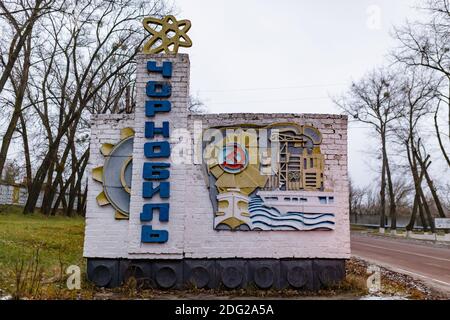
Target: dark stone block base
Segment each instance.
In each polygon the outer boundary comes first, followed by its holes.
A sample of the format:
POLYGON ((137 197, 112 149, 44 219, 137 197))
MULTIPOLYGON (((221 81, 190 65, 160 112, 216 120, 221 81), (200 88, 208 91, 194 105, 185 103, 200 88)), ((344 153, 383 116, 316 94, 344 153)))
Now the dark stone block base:
POLYGON ((261 289, 280 289, 289 288, 303 290, 317 290, 343 280, 345 276, 345 259, 193 259, 171 260, 138 260, 87 258, 87 271, 88 279, 98 286, 103 287, 116 287, 121 285, 131 278, 135 278, 139 285, 146 288, 173 289, 193 288, 228 289, 235 289, 251 287, 261 289))

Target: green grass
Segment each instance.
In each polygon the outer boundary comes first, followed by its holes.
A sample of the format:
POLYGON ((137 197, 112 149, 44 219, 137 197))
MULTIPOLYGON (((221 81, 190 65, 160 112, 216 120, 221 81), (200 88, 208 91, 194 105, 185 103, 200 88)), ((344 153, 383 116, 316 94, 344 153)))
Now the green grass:
POLYGON ((85 268, 85 262, 82 256, 84 232, 84 219, 79 217, 74 218, 65 217, 61 216, 49 217, 36 213, 29 215, 25 215, 21 213, 21 208, 13 206, 0 206, 0 289, 5 292, 11 293, 14 289, 16 267, 23 262, 26 264, 32 259, 34 254, 39 250, 39 267, 42 268, 44 281, 48 282, 64 273, 64 269, 70 265, 78 265, 84 272, 85 268))

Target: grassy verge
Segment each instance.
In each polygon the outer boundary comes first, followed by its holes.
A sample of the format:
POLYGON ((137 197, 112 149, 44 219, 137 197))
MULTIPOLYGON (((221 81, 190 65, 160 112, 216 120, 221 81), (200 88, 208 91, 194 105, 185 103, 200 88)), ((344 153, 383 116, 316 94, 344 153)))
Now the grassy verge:
MULTIPOLYGON (((353 224, 350 225, 350 230, 353 231, 362 231, 375 234, 380 234, 379 232, 379 228, 370 227, 353 224)), ((399 227, 395 230, 397 231, 397 235, 402 235, 406 234, 407 231, 405 227, 399 227)), ((446 234, 445 230, 438 229, 437 231, 436 229, 436 234, 440 236, 444 236, 446 234)), ((387 235, 391 235, 391 228, 386 226, 384 234, 387 235)), ((425 232, 420 230, 413 230, 412 233, 421 235, 425 234, 425 232)), ((431 230, 427 230, 427 234, 431 234, 431 230)))
POLYGON ((78 265, 83 271, 85 267, 85 262, 82 256, 84 229, 84 219, 80 218, 57 217, 48 217, 40 214, 22 215, 20 207, 8 206, 0 206, 0 289, 6 294, 16 295, 21 297, 36 298, 57 297, 60 293, 62 298, 68 294, 72 296, 73 292, 64 292, 58 289, 64 288, 65 270, 68 265, 78 265))

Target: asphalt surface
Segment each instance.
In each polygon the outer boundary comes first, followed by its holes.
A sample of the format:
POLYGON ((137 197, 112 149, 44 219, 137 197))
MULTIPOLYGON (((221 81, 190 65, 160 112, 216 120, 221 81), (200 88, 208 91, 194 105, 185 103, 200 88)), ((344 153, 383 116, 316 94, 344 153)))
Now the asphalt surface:
POLYGON ((442 292, 450 293, 450 248, 433 246, 433 244, 426 244, 385 237, 371 236, 356 233, 352 233, 351 238, 351 245, 352 255, 372 263, 385 267, 394 271, 409 275, 414 278, 420 280, 429 285, 442 292))

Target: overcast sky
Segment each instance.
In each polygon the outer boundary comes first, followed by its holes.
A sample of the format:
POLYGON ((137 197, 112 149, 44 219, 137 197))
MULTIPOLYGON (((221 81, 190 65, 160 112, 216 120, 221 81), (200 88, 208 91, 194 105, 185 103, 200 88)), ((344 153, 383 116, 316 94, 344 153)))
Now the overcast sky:
MULTIPOLYGON (((194 46, 180 51, 189 53, 191 62, 191 94, 199 96, 206 104, 210 113, 249 112, 342 113, 333 104, 330 97, 344 92, 352 80, 356 80, 374 67, 386 62, 386 55, 394 43, 390 36, 391 26, 401 24, 407 19, 414 19, 419 15, 413 7, 417 2, 413 0, 370 0, 317 0, 313 1, 300 0, 258 0, 175 0, 179 19, 190 19, 193 25, 189 33, 194 46)), ((352 124, 349 133, 349 168, 352 179, 359 185, 368 185, 375 176, 364 150, 369 147, 368 130, 361 124, 352 124)))

